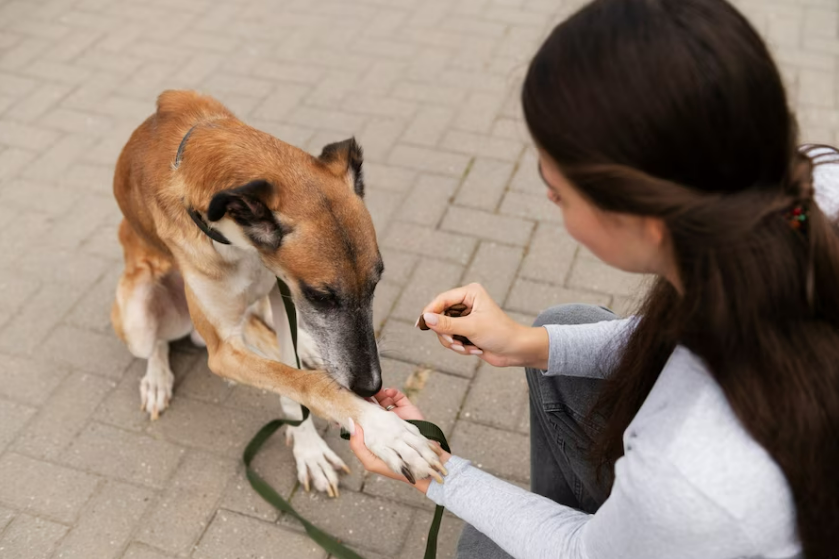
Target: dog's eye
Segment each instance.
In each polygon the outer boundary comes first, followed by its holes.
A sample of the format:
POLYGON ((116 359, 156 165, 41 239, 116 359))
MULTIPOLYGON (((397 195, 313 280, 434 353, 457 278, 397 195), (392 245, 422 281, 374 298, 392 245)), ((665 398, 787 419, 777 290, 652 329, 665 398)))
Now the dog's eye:
POLYGON ((338 306, 340 302, 335 292, 331 289, 321 290, 313 288, 307 285, 303 285, 301 288, 306 299, 319 306, 332 307, 338 306))

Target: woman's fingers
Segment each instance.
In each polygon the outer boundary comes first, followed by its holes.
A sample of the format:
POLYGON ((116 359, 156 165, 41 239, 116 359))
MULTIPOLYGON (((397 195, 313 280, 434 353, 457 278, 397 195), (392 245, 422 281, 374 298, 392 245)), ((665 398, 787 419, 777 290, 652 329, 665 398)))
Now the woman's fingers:
POLYGON ((440 314, 446 309, 457 304, 465 304, 469 307, 474 298, 477 284, 469 284, 469 285, 456 288, 437 295, 422 311, 423 314, 428 313, 440 314))

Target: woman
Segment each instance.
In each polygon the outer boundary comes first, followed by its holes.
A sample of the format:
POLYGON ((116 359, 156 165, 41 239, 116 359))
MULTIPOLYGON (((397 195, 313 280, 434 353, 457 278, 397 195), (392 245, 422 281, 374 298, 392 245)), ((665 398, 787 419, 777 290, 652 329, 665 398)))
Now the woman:
MULTIPOLYGON (((474 353, 495 366, 526 366, 531 398, 533 495, 480 471, 463 459, 447 455, 445 483, 423 480, 415 486, 468 522, 458 550, 463 558, 735 558, 744 557, 829 559, 839 554, 839 229, 834 220, 839 210, 839 154, 826 148, 797 151, 797 134, 778 71, 761 39, 747 21, 723 0, 597 0, 555 29, 532 61, 523 90, 524 115, 538 150, 549 199, 560 207, 569 233, 605 262, 622 270, 658 276, 637 318, 619 320, 606 310, 584 306, 562 307, 543 313, 534 329, 516 326, 478 285, 467 286, 440 295, 426 307, 424 317, 444 346, 464 354, 474 353), (467 317, 449 318, 440 313, 457 302, 472 309, 467 317), (475 348, 452 341, 455 333, 470 338, 475 348)), ((379 394, 379 400, 405 418, 419 414, 402 395, 392 390, 379 394)), ((363 432, 357 428, 351 444, 367 469, 394 477, 363 447, 363 432)))

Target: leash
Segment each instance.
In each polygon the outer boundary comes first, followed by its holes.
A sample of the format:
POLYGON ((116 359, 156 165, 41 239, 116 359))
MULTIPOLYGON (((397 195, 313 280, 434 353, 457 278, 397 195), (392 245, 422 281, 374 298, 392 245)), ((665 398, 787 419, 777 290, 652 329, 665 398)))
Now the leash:
MULTIPOLYGON (((310 412, 306 407, 301 405, 303 416, 301 420, 277 419, 271 421, 261 428, 248 444, 243 454, 247 478, 253 488, 263 499, 276 508, 299 521, 311 539, 336 559, 364 559, 363 557, 301 516, 275 489, 251 468, 251 463, 266 441, 283 425, 298 426, 309 417, 310 412)), ((282 279, 276 278, 289 322, 295 358, 298 369, 301 368, 297 348, 297 314, 288 285, 282 279)), ((429 531, 424 559, 436 559, 436 552, 438 535, 442 520, 444 507, 437 505, 429 531)), ((430 422, 415 420, 410 420, 427 439, 438 442, 447 453, 451 451, 441 428, 430 422)), ((347 441, 350 437, 349 433, 342 429, 341 437, 347 441)))

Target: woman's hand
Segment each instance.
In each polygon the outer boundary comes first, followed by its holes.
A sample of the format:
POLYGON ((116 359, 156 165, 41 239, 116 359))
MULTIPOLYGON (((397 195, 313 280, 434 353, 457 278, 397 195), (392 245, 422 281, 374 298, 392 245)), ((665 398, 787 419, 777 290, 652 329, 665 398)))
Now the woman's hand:
MULTIPOLYGON (((395 480, 411 483, 406 477, 395 473, 365 446, 363 429, 356 424, 350 439, 350 447, 367 471, 373 472, 395 480)), ((390 406, 394 406, 391 411, 404 420, 423 420, 424 418, 420 410, 400 391, 392 388, 388 388, 379 392, 374 397, 382 407, 386 409, 390 406)), ((423 493, 426 493, 431 479, 415 480, 414 486, 423 493)), ((435 444, 432 445, 440 456, 441 463, 445 464, 450 456, 435 444)), ((437 480, 442 483, 442 477, 437 480)))
POLYGON ((547 331, 543 328, 526 327, 512 320, 492 299, 481 285, 475 283, 445 292, 439 295, 423 309, 423 317, 427 326, 438 334, 438 339, 442 345, 459 353, 477 355, 490 364, 497 367, 520 366, 528 366, 543 369, 547 368, 549 341, 547 331), (468 310, 468 315, 455 318, 442 315, 444 310, 456 304, 465 304, 468 310), (452 338, 453 335, 466 336, 475 346, 464 346, 452 338))

